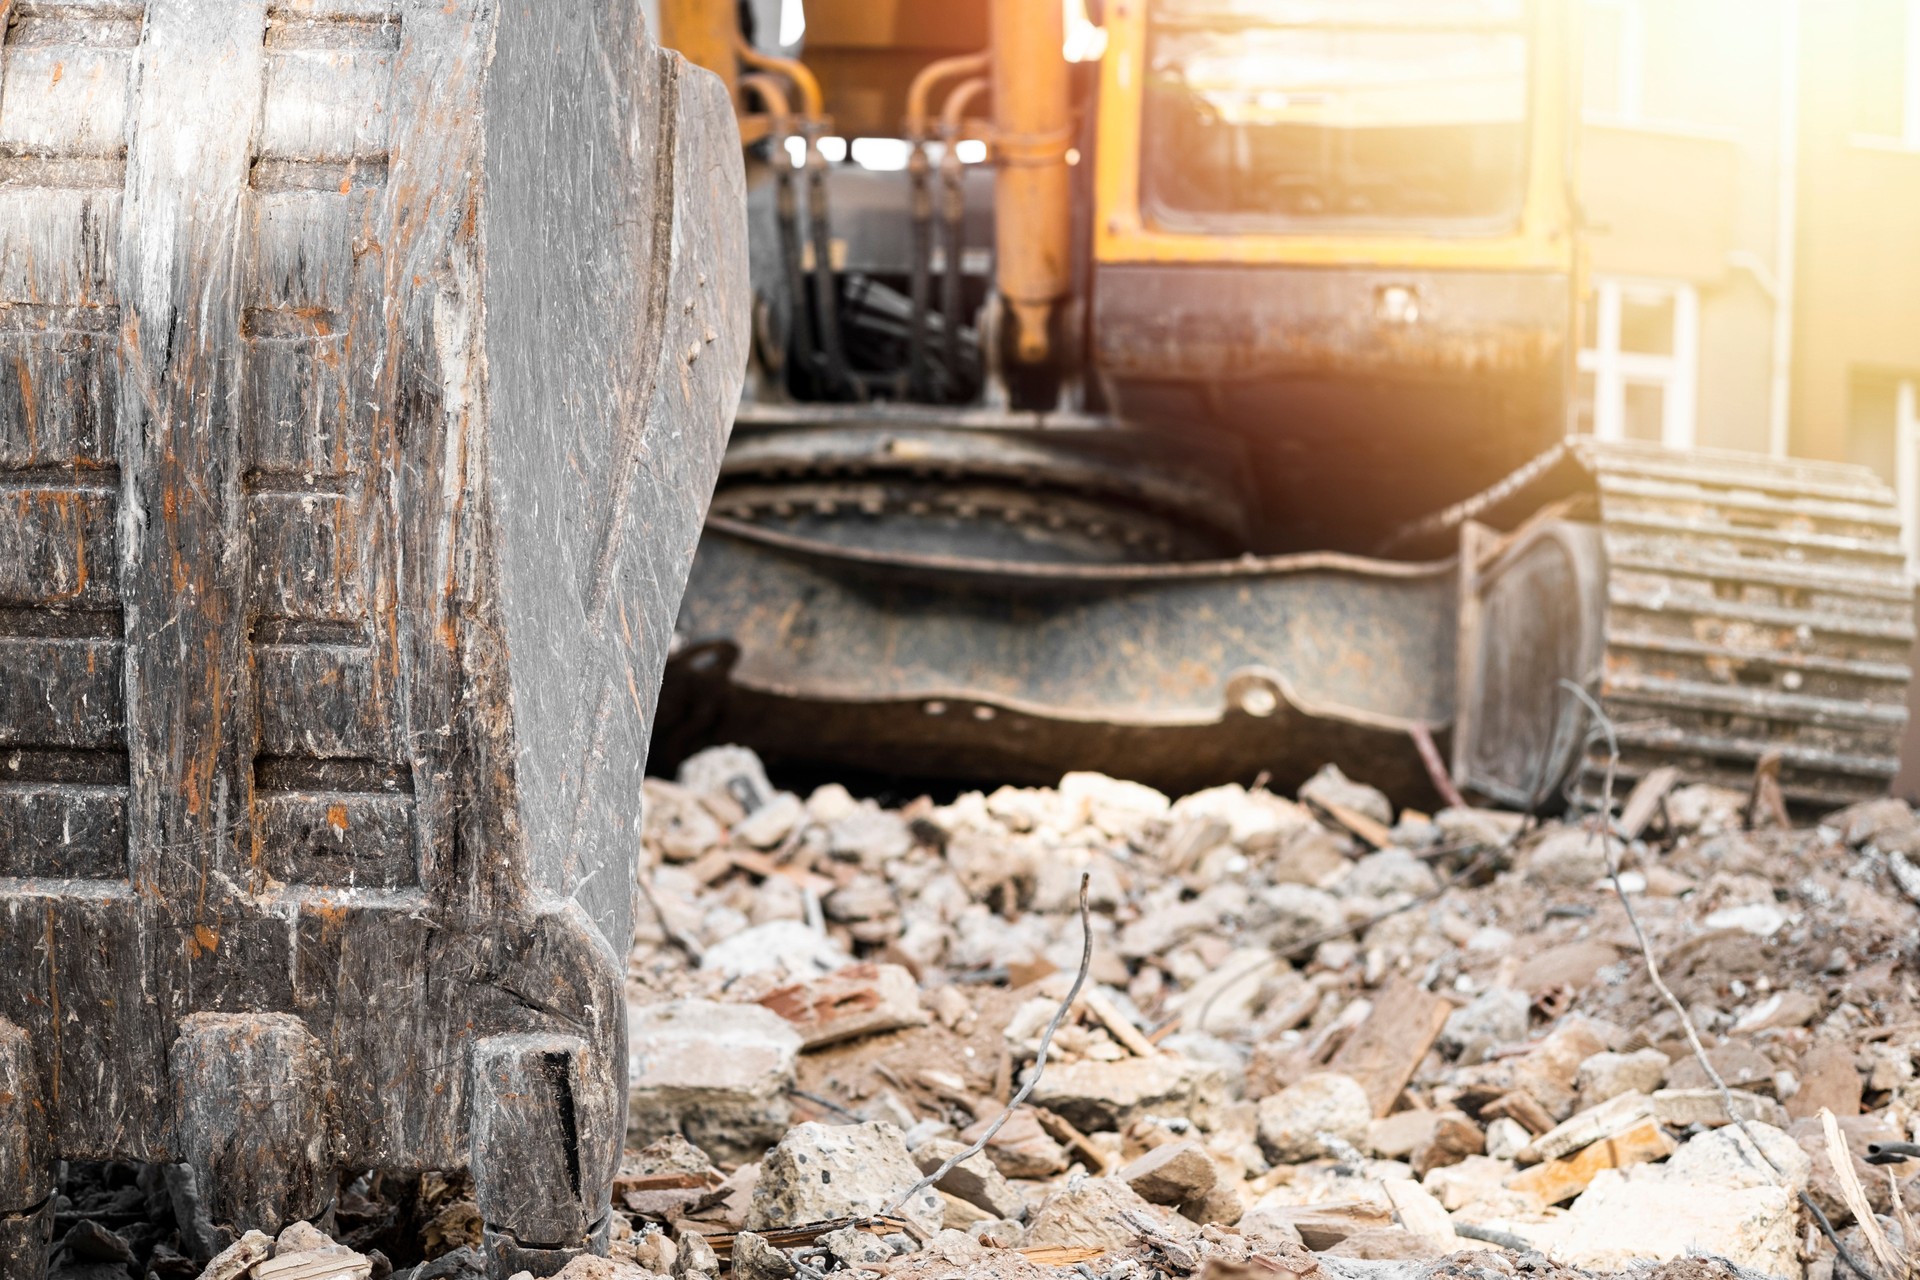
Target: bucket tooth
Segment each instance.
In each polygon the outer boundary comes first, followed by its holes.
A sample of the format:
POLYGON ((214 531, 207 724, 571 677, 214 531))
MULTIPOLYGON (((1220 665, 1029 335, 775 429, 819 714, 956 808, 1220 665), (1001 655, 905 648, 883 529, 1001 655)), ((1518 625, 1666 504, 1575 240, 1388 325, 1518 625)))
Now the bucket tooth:
POLYGON ((0 1018, 0 1276, 22 1280, 43 1280, 54 1223, 54 1163, 49 1111, 41 1091, 32 1051, 24 1030, 0 1018))
POLYGON ((510 1035, 490 1037, 474 1046, 471 1168, 476 1200, 501 1280, 522 1269, 547 1275, 604 1240, 610 1224, 608 1208, 617 1159, 609 1162, 604 1151, 581 1145, 581 1134, 604 1133, 609 1125, 624 1125, 624 1094, 586 1041, 567 1036, 510 1035))
POLYGON ((170 1052, 168 1067, 174 1090, 179 1151, 207 1196, 207 1209, 214 1222, 244 1223, 273 1236, 290 1223, 317 1218, 333 1196, 328 1097, 333 1093, 324 1050, 299 1018, 283 1014, 245 1015, 199 1013, 185 1019, 170 1052))

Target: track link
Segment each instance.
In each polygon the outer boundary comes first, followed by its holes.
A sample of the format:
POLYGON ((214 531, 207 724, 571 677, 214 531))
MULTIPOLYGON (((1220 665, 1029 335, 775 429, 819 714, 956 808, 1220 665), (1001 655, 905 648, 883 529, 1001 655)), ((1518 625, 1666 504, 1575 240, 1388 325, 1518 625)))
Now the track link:
MULTIPOLYGON (((1676 765, 1687 779, 1745 788, 1763 757, 1778 754, 1782 789, 1790 802, 1835 807, 1884 793, 1897 768, 1914 639, 1914 599, 1893 492, 1863 467, 1700 450, 1682 454, 1652 446, 1582 441, 1574 446, 1597 488, 1608 566, 1605 661, 1598 695, 1618 735, 1622 783, 1661 765, 1676 765)), ((1581 790, 1597 797, 1609 759, 1604 739, 1589 748, 1581 790)))

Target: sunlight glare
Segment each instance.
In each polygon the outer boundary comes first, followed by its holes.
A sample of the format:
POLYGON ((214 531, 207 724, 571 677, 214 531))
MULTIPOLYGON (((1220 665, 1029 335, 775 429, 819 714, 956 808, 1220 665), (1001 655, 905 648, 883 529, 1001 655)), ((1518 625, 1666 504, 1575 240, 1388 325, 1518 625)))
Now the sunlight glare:
POLYGON ((804 0, 782 0, 779 25, 779 45, 790 48, 800 43, 804 36, 806 28, 806 21, 804 9, 804 0))

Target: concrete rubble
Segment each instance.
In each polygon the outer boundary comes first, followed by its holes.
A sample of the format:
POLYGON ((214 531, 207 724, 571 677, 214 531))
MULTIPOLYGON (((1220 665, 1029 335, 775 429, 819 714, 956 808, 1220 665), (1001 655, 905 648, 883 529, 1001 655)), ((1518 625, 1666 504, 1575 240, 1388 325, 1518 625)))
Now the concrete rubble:
MULTIPOLYGON (((1638 836, 1611 849, 1663 977, 1687 1010, 1758 1154, 1653 985, 1608 875, 1609 852, 1588 828, 1478 810, 1414 813, 1331 769, 1291 798, 1232 785, 1177 799, 1100 775, 889 807, 829 785, 804 796, 780 790, 747 751, 696 755, 676 780, 648 780, 643 901, 627 981, 631 1077, 627 1154, 616 1183, 609 1257, 571 1263, 567 1280, 769 1280, 923 1280, 1271 1279, 1374 1280, 1598 1274, 1833 1280, 1837 1257, 1800 1198, 1820 1206, 1854 1257, 1869 1257, 1821 1124, 1832 1111, 1879 1226, 1896 1243, 1920 1192, 1909 1166, 1866 1163, 1869 1144, 1913 1140, 1920 1117, 1920 915, 1890 858, 1920 850, 1920 818, 1899 802, 1873 802, 1796 829, 1747 829, 1743 796, 1691 787, 1671 793, 1638 836), (1081 963, 1083 877, 1093 944, 1086 983, 1036 1059, 1081 963)), ((461 1177, 370 1175, 342 1191, 330 1220, 268 1238, 221 1236, 166 1177, 99 1168, 67 1186, 57 1277, 466 1279, 484 1274, 480 1220, 461 1177)))
POLYGON ((629 1140, 643 1142, 655 1135, 677 1132, 720 1159, 749 1159, 784 1135, 792 1112, 787 1090, 804 1037, 787 1019, 759 1005, 687 999, 634 1009, 629 1025, 629 1140))
MULTIPOLYGON (((706 848, 691 847, 684 816, 647 838, 659 913, 635 947, 629 989, 635 1008, 694 997, 779 1008, 808 1040, 789 1082, 796 1116, 893 1126, 926 1174, 980 1136, 1034 1069, 1039 1042, 1079 964, 1078 882, 1087 877, 1094 945, 1087 987, 1057 1032, 1036 1087, 983 1151, 941 1178, 942 1225, 996 1247, 1100 1249, 1111 1272, 1153 1240, 1232 1231, 1265 1249, 1417 1267, 1461 1251, 1535 1250, 1560 1266, 1608 1272, 1706 1254, 1790 1280, 1831 1275, 1835 1255, 1797 1198, 1807 1188, 1842 1231, 1855 1231, 1811 1118, 1828 1105, 1855 1134, 1912 1137, 1916 1115, 1915 905, 1901 890, 1887 852, 1920 847, 1920 823, 1904 805, 1876 802, 1799 830, 1747 830, 1743 797, 1696 787, 1673 792, 1634 841, 1604 840, 1580 823, 1525 828, 1513 815, 1471 810, 1408 814, 1362 781, 1328 769, 1292 798, 1230 786, 1175 799, 1125 781, 1075 773, 1055 789, 1009 788, 889 809, 831 786, 804 797, 775 791, 752 813, 700 758, 677 782, 653 781, 672 815, 702 805, 721 830, 706 848), (717 984, 704 957, 745 930, 782 921, 807 927, 848 958, 831 974, 746 972, 717 984), (1723 1099, 1653 987, 1606 873, 1615 858, 1661 967, 1700 1031, 1737 1112, 1785 1174, 1746 1161, 1723 1099), (875 1029, 833 1034, 819 1010, 844 1006, 875 1029)), ((687 1219, 711 1231, 738 1226, 719 1196, 687 1219)), ((1889 1227, 1898 1230, 1885 1173, 1860 1163, 1889 1227)))
POLYGON ((940 1229, 944 1210, 938 1191, 928 1186, 907 1197, 906 1190, 919 1182, 922 1174, 897 1127, 874 1120, 860 1125, 831 1124, 811 1121, 794 1126, 763 1157, 743 1227, 753 1231, 886 1213, 902 1217, 925 1233, 940 1229))

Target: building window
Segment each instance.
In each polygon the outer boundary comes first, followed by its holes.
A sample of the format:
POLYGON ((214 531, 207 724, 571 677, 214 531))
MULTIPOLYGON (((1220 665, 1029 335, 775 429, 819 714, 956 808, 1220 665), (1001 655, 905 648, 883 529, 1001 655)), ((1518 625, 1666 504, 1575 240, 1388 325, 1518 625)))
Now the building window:
POLYGON ((1857 0, 1856 54, 1852 77, 1855 94, 1855 129, 1876 141, 1891 141, 1908 148, 1920 149, 1920 0, 1857 0))
POLYGON ((1582 38, 1584 110, 1590 115, 1621 123, 1636 123, 1643 120, 1646 35, 1644 0, 1586 0, 1582 38))
POLYGON ((1867 467, 1895 489, 1901 515, 1902 537, 1910 562, 1920 568, 1920 376, 1915 370, 1862 367, 1851 371, 1845 460, 1867 467))
POLYGON ((1901 510, 1903 538, 1910 564, 1920 568, 1920 382, 1909 379, 1898 382, 1895 393, 1896 487, 1901 510))
POLYGON ((1578 357, 1579 388, 1577 407, 1580 428, 1603 440, 1648 440, 1676 448, 1692 447, 1695 439, 1698 333, 1698 296, 1693 286, 1682 283, 1601 277, 1587 306, 1583 335, 1587 344, 1578 357))

